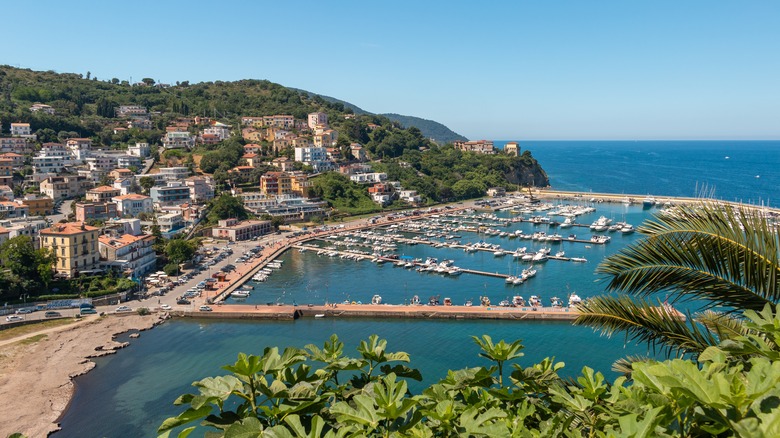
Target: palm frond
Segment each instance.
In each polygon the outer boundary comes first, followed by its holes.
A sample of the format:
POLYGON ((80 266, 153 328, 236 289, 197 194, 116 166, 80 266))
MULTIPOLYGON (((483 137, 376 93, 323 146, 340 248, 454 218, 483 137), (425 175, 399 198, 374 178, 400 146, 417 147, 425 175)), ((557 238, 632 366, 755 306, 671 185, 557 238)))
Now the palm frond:
POLYGON ((696 321, 700 323, 711 332, 715 334, 721 342, 725 340, 732 339, 736 337, 746 335, 748 332, 744 319, 728 314, 720 312, 716 312, 708 310, 701 313, 696 316, 696 321))
POLYGON ((636 355, 630 355, 623 358, 616 360, 612 365, 611 369, 615 372, 619 373, 629 378, 633 370, 633 364, 639 362, 645 362, 656 361, 648 356, 636 355))
POLYGON ((668 355, 689 353, 698 354, 706 348, 718 344, 718 339, 712 333, 702 330, 700 325, 688 315, 683 315, 660 304, 654 305, 642 299, 633 300, 628 297, 599 296, 588 300, 577 308, 580 314, 574 322, 575 325, 584 325, 599 329, 603 334, 610 336, 616 332, 624 332, 627 339, 637 342, 646 342, 654 348, 658 348, 668 355))
POLYGON ((638 228, 648 237, 607 258, 597 267, 597 272, 611 277, 608 288, 644 297, 657 292, 667 292, 676 300, 705 299, 712 305, 724 305, 737 311, 747 309, 761 310, 767 303, 777 303, 780 299, 780 264, 778 260, 778 235, 762 216, 748 209, 737 209, 719 204, 703 204, 696 206, 679 208, 673 215, 657 217, 638 228))

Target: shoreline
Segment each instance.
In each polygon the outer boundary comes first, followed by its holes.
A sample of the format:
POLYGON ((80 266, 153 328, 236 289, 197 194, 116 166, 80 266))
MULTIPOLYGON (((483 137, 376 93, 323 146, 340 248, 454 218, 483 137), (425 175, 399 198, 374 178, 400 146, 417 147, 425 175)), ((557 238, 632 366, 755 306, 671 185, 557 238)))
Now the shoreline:
POLYGON ((5 436, 18 432, 31 437, 47 436, 60 429, 59 422, 71 404, 75 390, 75 378, 91 371, 97 364, 91 359, 115 353, 131 344, 127 342, 117 342, 116 337, 127 332, 148 330, 164 321, 159 315, 140 316, 133 314, 121 316, 105 316, 71 326, 65 326, 60 330, 40 332, 46 337, 30 343, 23 342, 37 334, 24 335, 0 347, 0 401, 0 415, 4 420, 0 430, 0 435, 5 436))
MULTIPOLYGON (((130 344, 116 342, 116 337, 130 331, 145 331, 163 322, 162 314, 143 316, 133 314, 104 317, 55 330, 47 330, 22 336, 0 344, 0 400, 6 401, 0 407, 0 414, 5 420, 0 429, 0 434, 23 433, 28 436, 46 436, 61 429, 58 423, 70 406, 75 392, 74 379, 89 372, 96 366, 92 358, 114 353, 130 344), (45 333, 45 338, 26 344, 20 341, 45 333), (50 362, 58 366, 47 366, 50 362)), ((578 312, 565 308, 554 310, 547 308, 537 309, 492 307, 375 305, 295 306, 240 306, 232 305, 227 306, 215 305, 214 312, 206 312, 174 310, 171 314, 180 317, 293 320, 298 317, 317 318, 391 318, 486 319, 572 321, 578 312)), ((218 301, 238 287, 255 272, 296 244, 316 236, 308 236, 300 238, 286 238, 263 250, 263 256, 250 266, 229 275, 216 291, 204 292, 205 297, 218 301)), ((545 200, 577 200, 594 198, 601 202, 621 202, 626 198, 632 198, 639 204, 646 195, 640 195, 560 191, 544 188, 532 190, 533 196, 545 200)), ((367 219, 359 218, 342 222, 347 230, 389 225, 414 218, 391 219, 384 217, 374 224, 369 224, 367 219)), ((708 199, 658 196, 657 200, 676 204, 702 202, 708 199)), ((475 207, 473 200, 458 204, 444 204, 433 207, 438 210, 448 205, 455 207, 452 211, 475 207)), ((321 237, 346 229, 334 229, 315 235, 321 237)), ((780 210, 768 207, 759 207, 778 214, 780 210)), ((760 208, 746 204, 738 204, 753 208, 760 208)), ((712 200, 732 204, 733 202, 712 200)), ((525 195, 522 191, 514 194, 525 195)))

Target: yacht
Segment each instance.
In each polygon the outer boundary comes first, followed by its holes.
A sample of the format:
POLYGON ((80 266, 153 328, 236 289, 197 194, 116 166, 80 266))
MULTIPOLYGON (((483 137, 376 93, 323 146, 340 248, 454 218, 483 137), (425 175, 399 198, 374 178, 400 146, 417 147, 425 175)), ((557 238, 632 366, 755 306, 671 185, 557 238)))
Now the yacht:
POLYGON ((236 298, 247 298, 250 294, 250 292, 245 290, 237 290, 231 293, 231 297, 236 298))
POLYGON ((621 233, 624 234, 630 234, 634 232, 635 230, 635 228, 630 224, 625 224, 620 230, 621 233))
POLYGON ((582 303, 582 299, 576 294, 571 294, 569 298, 569 307, 575 307, 580 304, 582 303))
POLYGON ((514 306, 519 307, 525 306, 525 302, 522 296, 514 296, 512 302, 514 306))
POLYGON ((371 304, 376 305, 382 304, 382 298, 380 295, 376 294, 372 297, 371 304))

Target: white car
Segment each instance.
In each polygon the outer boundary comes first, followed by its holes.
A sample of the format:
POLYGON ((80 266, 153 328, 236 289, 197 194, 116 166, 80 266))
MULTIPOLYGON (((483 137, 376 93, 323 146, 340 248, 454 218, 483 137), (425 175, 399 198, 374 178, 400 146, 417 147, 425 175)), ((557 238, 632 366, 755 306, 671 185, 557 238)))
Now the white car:
POLYGON ((167 311, 172 310, 172 306, 171 306, 168 304, 162 304, 161 306, 160 304, 160 309, 165 310, 167 311))
POLYGON ((9 322, 23 321, 24 319, 24 317, 17 315, 8 315, 10 316, 6 316, 6 321, 9 322))
POLYGON ((118 313, 127 312, 132 312, 132 308, 131 308, 127 306, 120 306, 116 308, 116 312, 118 313))

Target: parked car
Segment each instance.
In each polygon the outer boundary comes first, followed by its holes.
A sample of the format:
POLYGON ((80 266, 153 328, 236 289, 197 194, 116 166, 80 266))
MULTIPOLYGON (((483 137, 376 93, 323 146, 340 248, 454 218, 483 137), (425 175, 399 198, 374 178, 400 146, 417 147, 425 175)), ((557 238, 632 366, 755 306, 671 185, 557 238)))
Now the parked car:
POLYGON ((212 311, 212 309, 211 307, 206 305, 203 305, 199 307, 199 311, 203 311, 208 312, 212 311))
POLYGON ((188 300, 185 298, 179 298, 176 303, 179 305, 187 305, 191 304, 190 300, 188 300))
POLYGON ((160 309, 165 310, 167 311, 172 310, 172 306, 171 306, 168 304, 162 304, 160 307, 160 309))
POLYGON ((81 308, 80 309, 80 313, 81 315, 92 314, 96 314, 98 313, 96 309, 93 307, 83 307, 81 308))
POLYGON ((55 311, 46 311, 44 315, 45 318, 53 318, 60 317, 63 315, 59 312, 55 311))
POLYGON ((116 312, 118 313, 127 312, 132 312, 132 308, 131 308, 128 306, 120 306, 116 308, 116 312))
POLYGON ((20 308, 15 311, 16 314, 29 314, 33 312, 34 310, 35 309, 27 308, 20 308))
POLYGON ((5 317, 7 322, 12 322, 23 321, 24 319, 24 317, 17 315, 10 315, 5 317))

